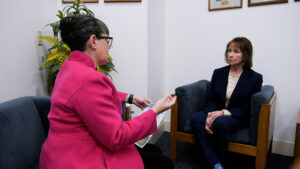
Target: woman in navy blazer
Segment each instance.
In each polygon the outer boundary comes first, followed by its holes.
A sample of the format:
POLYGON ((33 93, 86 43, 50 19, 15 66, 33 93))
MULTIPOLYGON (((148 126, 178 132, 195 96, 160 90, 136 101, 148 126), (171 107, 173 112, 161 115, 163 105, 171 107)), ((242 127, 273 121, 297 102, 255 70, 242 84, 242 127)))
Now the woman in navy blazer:
POLYGON ((223 167, 225 155, 229 142, 229 138, 230 134, 245 126, 249 125, 250 109, 250 100, 252 95, 260 90, 262 85, 263 80, 262 75, 252 70, 252 55, 253 51, 251 42, 247 38, 241 37, 236 37, 227 44, 225 55, 225 60, 230 65, 214 70, 211 82, 211 87, 207 102, 204 111, 195 113, 191 118, 192 122, 192 127, 196 137, 196 139, 202 149, 202 152, 207 162, 209 167, 216 169, 222 169, 223 167))

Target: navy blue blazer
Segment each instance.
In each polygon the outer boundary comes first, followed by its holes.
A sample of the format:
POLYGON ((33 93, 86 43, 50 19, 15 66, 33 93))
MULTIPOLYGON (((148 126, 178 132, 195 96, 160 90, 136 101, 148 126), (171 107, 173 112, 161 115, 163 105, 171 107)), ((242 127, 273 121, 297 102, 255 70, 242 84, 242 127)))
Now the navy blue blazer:
POLYGON ((249 119, 250 115, 250 104, 251 96, 256 92, 260 91, 262 85, 263 79, 262 75, 256 72, 251 69, 244 69, 231 96, 229 103, 227 108, 225 108, 226 94, 229 73, 230 69, 230 65, 217 69, 215 69, 211 80, 211 86, 206 106, 204 110, 206 113, 218 110, 227 109, 231 113, 233 117, 241 120, 245 120, 249 119))

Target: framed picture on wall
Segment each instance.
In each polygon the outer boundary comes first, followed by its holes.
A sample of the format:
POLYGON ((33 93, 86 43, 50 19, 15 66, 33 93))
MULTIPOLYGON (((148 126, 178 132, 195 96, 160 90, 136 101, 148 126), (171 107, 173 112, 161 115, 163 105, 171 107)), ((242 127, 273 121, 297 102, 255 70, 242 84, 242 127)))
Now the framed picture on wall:
POLYGON ((219 10, 227 9, 238 8, 242 8, 242 0, 209 0, 208 6, 208 10, 210 11, 219 10))
POLYGON ((141 2, 141 0, 104 0, 104 2, 141 2))
MULTIPOLYGON (((81 0, 81 2, 88 3, 98 3, 98 0, 81 0)), ((73 0, 62 0, 62 3, 72 3, 75 1, 73 0)))
POLYGON ((282 3, 286 3, 289 1, 287 0, 248 0, 248 6, 252 6, 263 5, 271 4, 282 3))

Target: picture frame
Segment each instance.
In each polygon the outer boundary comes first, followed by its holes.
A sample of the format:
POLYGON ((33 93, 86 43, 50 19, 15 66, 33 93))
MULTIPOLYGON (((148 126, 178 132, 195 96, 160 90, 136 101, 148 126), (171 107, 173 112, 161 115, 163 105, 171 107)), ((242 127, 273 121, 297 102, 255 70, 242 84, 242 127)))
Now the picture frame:
POLYGON ((104 2, 140 2, 143 0, 104 0, 104 2))
POLYGON ((208 10, 211 11, 227 9, 240 8, 242 8, 242 0, 207 0, 209 1, 208 6, 208 10))
POLYGON ((286 3, 289 1, 287 0, 248 0, 248 6, 253 6, 264 5, 273 4, 282 3, 286 3))
MULTIPOLYGON (((81 0, 81 2, 88 3, 98 3, 98 0, 81 0)), ((73 0, 62 0, 62 3, 72 3, 75 1, 73 0)))

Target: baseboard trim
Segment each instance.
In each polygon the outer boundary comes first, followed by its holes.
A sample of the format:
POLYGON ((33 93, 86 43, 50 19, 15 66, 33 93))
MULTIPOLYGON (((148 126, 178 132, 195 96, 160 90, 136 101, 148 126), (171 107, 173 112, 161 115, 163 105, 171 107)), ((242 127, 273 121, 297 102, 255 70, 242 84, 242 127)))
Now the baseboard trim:
POLYGON ((272 153, 274 153, 287 156, 293 157, 294 155, 294 143, 282 141, 277 140, 273 140, 272 151, 272 153))
MULTIPOLYGON (((294 143, 282 141, 277 140, 273 140, 272 151, 272 153, 288 156, 293 157, 294 153, 294 143)), ((170 132, 170 121, 165 121, 164 124, 164 131, 169 132, 170 132)))

